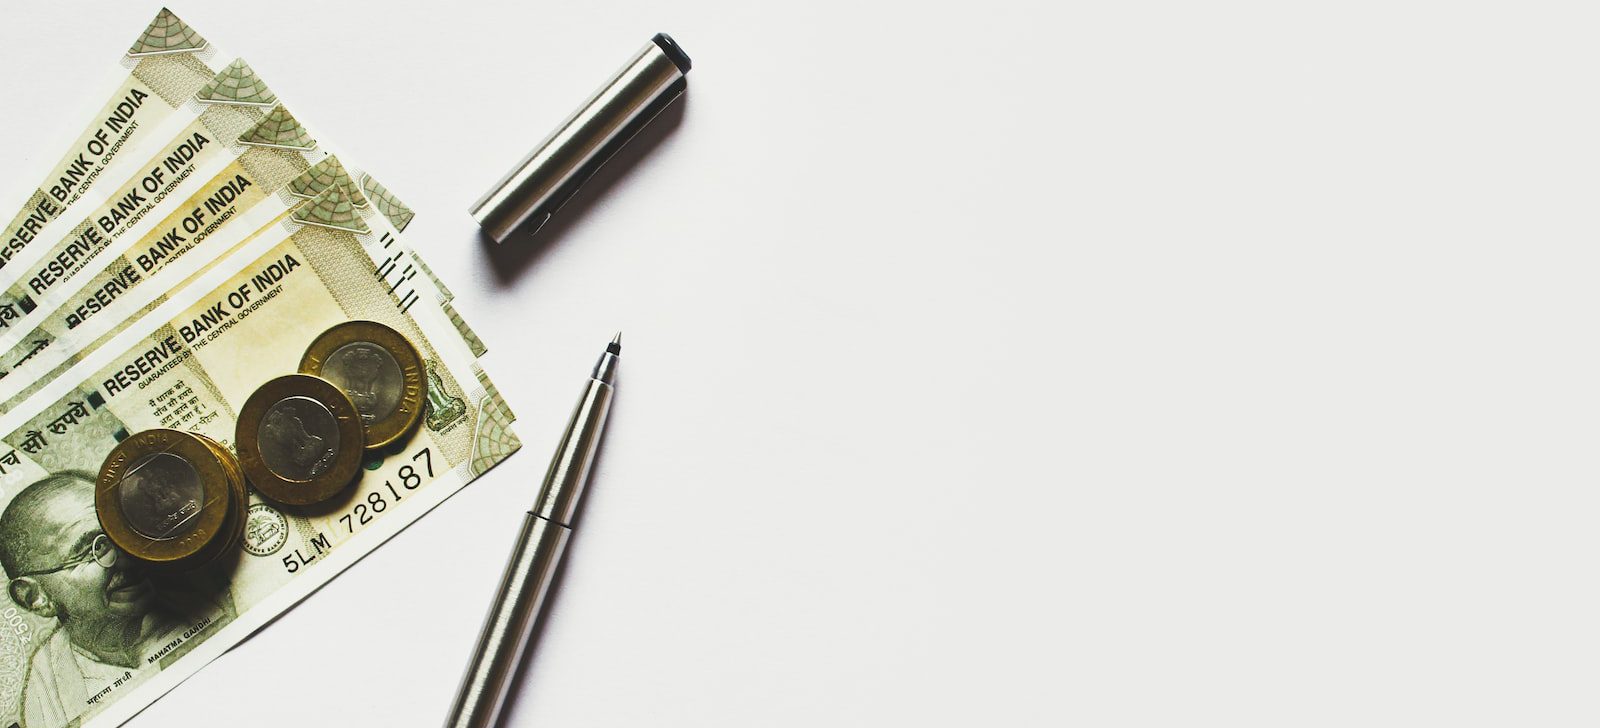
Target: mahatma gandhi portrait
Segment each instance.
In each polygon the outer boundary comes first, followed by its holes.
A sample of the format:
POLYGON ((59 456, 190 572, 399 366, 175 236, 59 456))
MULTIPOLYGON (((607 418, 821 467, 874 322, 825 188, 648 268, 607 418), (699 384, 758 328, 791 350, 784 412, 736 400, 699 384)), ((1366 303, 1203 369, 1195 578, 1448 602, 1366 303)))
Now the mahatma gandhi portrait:
POLYGON ((84 711, 85 699, 130 671, 137 671, 151 645, 161 643, 177 623, 157 605, 156 590, 135 560, 119 552, 101 530, 96 513, 94 483, 88 473, 71 471, 52 474, 22 489, 0 515, 0 564, 9 578, 8 595, 22 609, 59 623, 30 655, 23 693, 23 725, 63 725, 84 711))

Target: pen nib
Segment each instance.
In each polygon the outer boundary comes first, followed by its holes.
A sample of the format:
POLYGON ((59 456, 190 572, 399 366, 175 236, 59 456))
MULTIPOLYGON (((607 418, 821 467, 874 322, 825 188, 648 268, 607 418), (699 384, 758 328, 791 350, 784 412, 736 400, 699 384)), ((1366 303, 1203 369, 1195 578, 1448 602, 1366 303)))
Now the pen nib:
POLYGON ((597 361, 592 377, 606 384, 613 384, 616 367, 620 359, 620 331, 597 361))

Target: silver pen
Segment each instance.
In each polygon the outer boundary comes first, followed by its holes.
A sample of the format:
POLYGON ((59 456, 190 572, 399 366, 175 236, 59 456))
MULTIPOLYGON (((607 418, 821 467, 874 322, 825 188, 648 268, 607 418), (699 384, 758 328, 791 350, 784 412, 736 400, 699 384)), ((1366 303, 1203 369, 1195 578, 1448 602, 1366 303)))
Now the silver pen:
POLYGON ((571 528, 607 418, 621 346, 619 332, 597 362, 550 465, 534 509, 528 513, 447 722, 447 728, 491 728, 497 722, 501 708, 568 542, 571 528))
POLYGON ((631 60, 547 139, 471 207, 470 213, 490 238, 501 244, 514 236, 536 233, 600 168, 686 90, 691 61, 681 47, 667 34, 657 34, 631 60))

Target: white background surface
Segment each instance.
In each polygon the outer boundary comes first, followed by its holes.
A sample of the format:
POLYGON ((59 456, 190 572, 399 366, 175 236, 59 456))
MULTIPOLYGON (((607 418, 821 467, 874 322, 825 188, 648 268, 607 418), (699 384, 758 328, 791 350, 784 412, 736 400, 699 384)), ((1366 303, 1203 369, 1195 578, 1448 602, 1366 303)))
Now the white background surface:
MULTIPOLYGON (((615 329, 626 332, 623 374, 606 444, 555 607, 518 692, 512 726, 1108 725, 1594 725, 1600 644, 1596 582, 1597 226, 1600 114, 1595 16, 1585 3, 733 3, 279 3, 174 5, 205 37, 248 60, 318 136, 333 140, 420 212, 409 234, 491 348, 487 366, 520 417, 523 451, 135 719, 130 726, 435 726, 442 722, 512 540, 588 367, 615 329), (672 32, 695 61, 685 102, 531 247, 492 251, 478 240, 465 208, 656 31, 672 32)), ((80 127, 89 92, 158 6, 109 2, 10 8, 1 35, 0 168, 34 179, 62 150, 29 147, 62 123, 80 127)))

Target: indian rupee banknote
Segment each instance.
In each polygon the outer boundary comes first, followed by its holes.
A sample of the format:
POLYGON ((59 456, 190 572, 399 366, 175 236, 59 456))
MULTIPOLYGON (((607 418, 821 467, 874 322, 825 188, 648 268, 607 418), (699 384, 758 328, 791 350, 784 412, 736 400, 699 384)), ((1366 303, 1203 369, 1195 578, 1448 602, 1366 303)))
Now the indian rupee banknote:
MULTIPOLYGON (((119 184, 124 180, 108 181, 107 170, 124 163, 127 153, 146 142, 153 127, 180 111, 223 70, 212 65, 217 54, 214 46, 164 8, 121 58, 121 65, 113 71, 108 95, 96 105, 90 122, 70 143, 66 151, 33 190, 24 193, 25 199, 4 229, 4 240, 0 244, 0 282, 7 285, 16 280, 15 268, 33 263, 42 253, 36 253, 40 239, 59 225, 59 218, 81 208, 85 199, 95 199, 105 186, 119 184)), ((19 310, 0 308, 0 324, 19 310)))
MULTIPOLYGON (((78 269, 81 275, 52 286, 34 285, 30 311, 0 331, 0 402, 32 383, 28 375, 10 376, 49 348, 94 340, 66 335, 91 323, 120 323, 118 311, 124 316, 180 285, 193 272, 210 265, 266 224, 294 214, 297 207, 310 211, 321 206, 350 205, 364 207, 372 204, 392 220, 404 212, 403 221, 409 221, 409 211, 390 194, 373 204, 358 185, 377 187, 370 177, 359 172, 353 180, 337 156, 325 156, 298 175, 278 183, 242 162, 251 155, 247 152, 159 219, 151 218, 152 225, 142 225, 101 251, 97 259, 78 269)), ((386 264, 394 271, 415 276, 421 269, 407 245, 391 246, 386 264)), ((430 286, 410 286, 420 295, 428 295, 443 304, 443 294, 430 286)), ((359 215, 348 214, 330 223, 364 227, 359 215)), ((81 353, 77 350, 55 352, 68 359, 81 353)))
MULTIPOLYGON (((100 165, 95 171, 96 190, 80 184, 71 200, 80 203, 69 218, 78 222, 45 229, 37 223, 25 233, 31 246, 0 268, 0 352, 0 375, 48 340, 35 336, 17 352, 16 340, 32 335, 34 323, 62 302, 63 288, 90 272, 107 270, 104 260, 141 244, 147 252, 133 261, 149 267, 188 251, 191 245, 231 219, 228 212, 252 203, 251 187, 258 197, 300 177, 326 153, 245 61, 236 58, 211 74, 210 60, 223 54, 165 9, 135 43, 124 62, 135 67, 130 83, 148 75, 148 86, 159 90, 167 113, 145 119, 136 149, 130 136, 118 161, 100 165), (159 239, 145 240, 152 230, 160 233, 159 239), (148 70, 145 64, 168 64, 148 70), (169 222, 186 226, 178 232, 169 222)), ((358 204, 377 203, 395 226, 403 231, 414 213, 372 177, 363 175, 359 180, 358 204)), ((124 289, 122 284, 142 272, 126 267, 117 269, 122 280, 101 280, 100 301, 124 289)), ((451 308, 458 329, 480 354, 483 344, 451 308)), ((452 295, 426 267, 417 263, 449 304, 452 295)))
POLYGON ((0 563, 11 599, 0 601, 0 726, 112 726, 128 718, 519 447, 511 427, 514 417, 475 358, 485 349, 451 305, 451 293, 399 238, 411 211, 367 174, 326 153, 242 60, 231 61, 169 11, 162 10, 125 56, 114 94, 9 224, 0 248, 0 341, 0 442, 0 563), (427 408, 414 436, 368 459, 361 478, 334 501, 309 510, 281 507, 252 494, 243 553, 199 572, 161 576, 93 548, 100 527, 83 489, 115 442, 145 428, 171 427, 204 433, 231 446, 237 409, 257 384, 295 370, 306 343, 335 323, 359 318, 382 321, 410 338, 426 359, 427 408))
MULTIPOLYGON (((241 58, 227 64, 184 105, 144 136, 157 150, 145 160, 141 151, 129 152, 119 170, 106 176, 130 178, 74 227, 56 229, 56 243, 41 242, 42 257, 0 295, 0 377, 5 377, 59 340, 62 332, 108 310, 109 303, 142 287, 145 301, 161 287, 147 281, 169 264, 186 255, 209 260, 302 198, 311 199, 336 186, 359 208, 374 204, 397 229, 404 229, 414 215, 408 207, 368 174, 346 169, 281 104, 241 58), (281 204, 258 210, 255 204, 275 197, 281 204)), ((452 295, 412 251, 403 246, 393 246, 385 265, 402 275, 425 275, 459 335, 478 356, 487 349, 450 303, 452 295)), ((0 402, 35 383, 19 376, 0 388, 0 402)), ((164 11, 156 24, 182 22, 164 11)))
MULTIPOLYGON (((281 234, 289 221, 363 233, 370 229, 370 221, 383 221, 385 233, 368 239, 375 244, 365 248, 367 271, 384 281, 393 295, 407 307, 419 305, 438 309, 438 314, 451 323, 457 343, 477 356, 483 352, 470 330, 449 305, 418 257, 387 224, 394 216, 394 202, 362 205, 351 199, 370 183, 370 177, 358 174, 361 183, 335 184, 329 170, 347 171, 338 158, 330 155, 274 195, 262 197, 225 230, 196 243, 203 251, 191 255, 171 256, 148 266, 153 272, 146 277, 132 269, 147 267, 138 260, 149 248, 134 248, 89 282, 80 295, 59 308, 22 341, 16 368, 0 380, 0 414, 8 410, 168 298, 171 291, 181 290, 232 253, 264 235, 281 234), (116 295, 108 295, 106 284, 117 286, 116 295)), ((149 245, 160 246, 158 229, 149 245)))
MULTIPOLYGON (((0 290, 0 353, 0 374, 18 362, 18 354, 10 351, 74 291, 84 278, 105 270, 126 251, 134 250, 132 265, 119 268, 110 280, 101 281, 100 294, 84 304, 91 307, 124 291, 163 262, 194 251, 197 241, 210 236, 255 202, 295 181, 292 192, 308 194, 321 177, 306 174, 324 153, 317 151, 318 143, 241 59, 225 66, 187 102, 147 134, 145 144, 106 169, 102 178, 113 181, 81 203, 77 223, 59 224, 40 234, 31 250, 32 264, 19 257, 11 269, 17 280, 0 290)), ((365 177, 366 195, 352 189, 351 197, 364 207, 372 197, 401 229, 410 222, 411 212, 372 179, 365 177)), ((354 183, 336 167, 316 172, 345 187, 354 183)), ((26 356, 43 342, 34 336, 21 355, 26 356)))
MULTIPOLYGON (((0 418, 0 567, 10 580, 12 601, 0 613, 0 726, 14 721, 32 728, 114 725, 126 719, 518 448, 509 410, 437 306, 403 302, 372 269, 368 252, 396 233, 374 215, 366 232, 288 219, 272 225, 0 418), (252 495, 243 553, 227 564, 179 576, 148 573, 125 557, 98 560, 83 557, 100 531, 93 505, 93 473, 119 439, 146 428, 167 427, 204 433, 231 446, 238 408, 259 384, 296 369, 302 349, 324 329, 351 319, 375 320, 395 328, 416 344, 426 361, 428 405, 419 428, 404 444, 371 457, 359 480, 333 501, 313 508, 283 508, 252 495)), ((312 452, 326 444, 308 438, 304 444, 312 452)))

